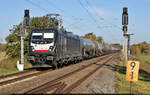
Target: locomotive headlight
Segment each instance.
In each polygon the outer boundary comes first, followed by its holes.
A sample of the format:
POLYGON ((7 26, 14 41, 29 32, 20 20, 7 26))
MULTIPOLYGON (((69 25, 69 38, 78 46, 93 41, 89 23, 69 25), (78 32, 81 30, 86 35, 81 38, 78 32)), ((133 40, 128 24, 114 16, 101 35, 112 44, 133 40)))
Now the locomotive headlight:
POLYGON ((53 46, 50 46, 49 49, 50 50, 52 51, 53 50, 53 46))
POLYGON ((33 52, 34 48, 33 45, 32 47, 31 45, 30 47, 33 52))

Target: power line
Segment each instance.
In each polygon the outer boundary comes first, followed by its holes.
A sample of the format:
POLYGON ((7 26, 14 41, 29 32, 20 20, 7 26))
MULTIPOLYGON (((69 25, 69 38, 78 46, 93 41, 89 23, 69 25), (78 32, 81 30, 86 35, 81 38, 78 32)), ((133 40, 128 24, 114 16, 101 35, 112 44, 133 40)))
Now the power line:
POLYGON ((26 0, 26 1, 34 6, 35 6, 40 9, 46 12, 50 12, 48 10, 35 3, 29 0, 26 0))
MULTIPOLYGON (((100 20, 102 20, 106 22, 106 21, 104 18, 99 16, 95 10, 96 9, 90 8, 93 10, 94 10, 98 18, 100 18, 100 20)), ((89 0, 85 0, 88 6, 92 5, 87 1, 89 0)), ((114 26, 120 29, 121 29, 119 26, 112 24, 114 26)), ((114 35, 110 32, 112 31, 108 31, 112 34, 111 35, 114 35)), ((114 39, 118 41, 116 38, 114 39)), ((109 25, 110 23, 107 22, 109 25)), ((113 37, 115 36, 111 36, 113 37)), ((99 28, 99 27, 98 26, 98 28, 99 28)))
MULTIPOLYGON (((54 8, 64 13, 65 13, 67 12, 66 11, 58 7, 56 7, 58 6, 49 0, 46 1, 51 4, 54 8)), ((69 13, 70 16, 75 19, 84 19, 82 18, 78 18, 74 16, 70 13, 68 11, 67 13, 69 13)))
MULTIPOLYGON (((26 0, 28 3, 32 4, 33 6, 35 6, 40 9, 46 12, 50 12, 48 10, 42 7, 43 7, 31 1, 31 0, 26 0)), ((93 21, 97 24, 97 26, 100 28, 100 27, 95 19, 90 13, 86 7, 84 7, 84 5, 81 3, 81 1, 79 1, 80 5, 85 9, 89 16, 92 18, 93 21)), ((56 5, 53 3, 48 1, 49 3, 51 3, 52 6, 55 7, 58 10, 65 13, 65 11, 57 7, 56 7, 56 5)), ((78 22, 76 21, 76 23, 73 23, 67 26, 73 26, 78 24, 76 24, 78 22)), ((77 29, 81 31, 83 30, 80 30, 81 29, 81 27, 79 27, 77 29)), ((81 22, 81 19, 79 18, 81 22)), ((74 18, 74 16, 72 16, 74 18)), ((67 20, 66 22, 68 22, 67 20)), ((82 20, 83 20, 83 19, 82 20)), ((77 27, 77 26, 76 26, 77 27)))
MULTIPOLYGON (((39 5, 35 3, 30 0, 26 0, 27 2, 40 9, 46 12, 50 12, 48 10, 39 5)), ((64 11, 58 8, 57 9, 59 10, 64 12, 64 11)), ((56 6, 53 4, 52 2, 53 6, 56 6)), ((75 24, 72 24, 69 26, 73 25, 75 24)), ((67 20, 66 22, 68 22, 67 20)))
POLYGON ((91 19, 95 22, 97 26, 99 26, 96 20, 95 19, 90 13, 86 7, 84 7, 84 6, 80 0, 78 0, 79 3, 84 10, 85 8, 85 10, 91 19))
MULTIPOLYGON (((72 14, 68 12, 66 13, 69 13, 70 16, 75 20, 76 20, 75 23, 71 23, 73 24, 68 25, 68 27, 72 25, 78 25, 76 23, 78 23, 78 24, 85 19, 81 18, 79 18, 72 15, 72 14), (78 20, 78 21, 77 22, 77 20, 78 20)), ((51 4, 54 8, 64 13, 65 13, 67 12, 66 11, 58 7, 55 3, 50 1, 51 0, 47 0, 47 2, 51 4)))
MULTIPOLYGON (((78 0, 80 5, 84 8, 93 21, 97 24, 98 27, 96 28, 101 29, 94 17, 92 16, 86 7, 84 7, 84 6, 80 0, 78 0)), ((117 41, 119 40, 113 38, 115 37, 113 36, 110 37, 114 40, 118 40, 117 41)), ((103 17, 102 19, 104 19, 103 17)), ((86 0, 86 1, 87 1, 88 0, 86 0)), ((88 4, 89 4, 89 3, 88 2, 88 4)))
MULTIPOLYGON (((102 20, 109 24, 110 24, 115 27, 122 30, 122 28, 118 26, 107 21, 106 21, 104 17, 98 15, 96 11, 95 10, 96 9, 91 8, 93 9, 98 17, 101 19, 99 20, 102 20)), ((87 1, 89 0, 85 0, 88 5, 89 5, 91 4, 87 1)))
MULTIPOLYGON (((50 12, 49 11, 36 3, 35 3, 30 0, 26 0, 27 2, 40 9, 46 12, 50 12)), ((57 7, 56 6, 55 4, 49 1, 47 2, 49 3, 58 10, 65 13, 65 11, 57 7)), ((70 24, 69 26, 73 26, 77 24, 72 24, 74 23, 70 24)), ((76 19, 78 19, 73 16, 72 17, 76 19)), ((81 21, 81 18, 79 18, 80 20, 78 23, 81 21)), ((78 27, 78 30, 82 28, 78 27)), ((68 24, 68 21, 64 21, 67 22, 68 24)), ((82 31, 81 29, 80 31, 82 31)), ((82 20, 83 20, 83 19, 82 18, 82 20)), ((77 23, 77 22, 76 21, 76 23, 77 23)), ((76 25, 76 27, 77 27, 77 26, 76 25)))
MULTIPOLYGON (((69 13, 70 16, 75 20, 77 20, 75 22, 68 25, 68 27, 76 25, 79 25, 80 22, 84 20, 83 18, 78 18, 74 16, 70 13, 69 12, 66 13, 69 13), (77 22, 78 24, 76 24, 77 22)), ((65 13, 67 12, 66 11, 58 7, 55 3, 50 1, 51 0, 47 0, 47 2, 51 4, 54 8, 64 13, 65 13)), ((82 30, 81 27, 76 26, 74 26, 78 28, 78 30, 83 31, 82 30), (80 29, 81 29, 81 30, 80 30, 80 29)))

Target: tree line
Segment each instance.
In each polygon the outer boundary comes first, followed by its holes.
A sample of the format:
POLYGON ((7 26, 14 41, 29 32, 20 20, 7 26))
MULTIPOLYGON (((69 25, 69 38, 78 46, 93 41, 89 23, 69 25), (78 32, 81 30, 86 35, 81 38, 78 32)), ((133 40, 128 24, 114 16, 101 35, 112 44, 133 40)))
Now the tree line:
POLYGON ((97 36, 92 32, 90 33, 88 33, 83 36, 85 38, 92 40, 97 41, 102 44, 104 43, 104 41, 102 37, 103 36, 99 36, 95 37, 97 36))
MULTIPOLYGON (((57 28, 58 26, 58 20, 55 18, 51 18, 47 16, 42 16, 44 17, 35 17, 31 18, 30 23, 30 29, 27 29, 27 33, 25 37, 24 44, 25 57, 27 55, 28 51, 28 46, 29 34, 31 33, 32 29, 37 29, 52 28, 57 28)), ((7 43, 5 47, 6 54, 10 57, 15 58, 20 56, 21 45, 20 44, 20 33, 21 35, 20 31, 22 31, 22 26, 21 26, 22 24, 21 23, 17 25, 16 26, 5 39, 7 43)), ((84 35, 84 38, 88 38, 89 39, 98 41, 99 43, 103 43, 104 41, 102 37, 100 36, 96 37, 96 35, 92 33, 88 33, 84 35)), ((61 29, 62 31, 66 31, 63 27, 62 25, 61 29)))
POLYGON ((143 55, 147 55, 150 54, 150 44, 149 44, 146 42, 140 42, 142 43, 134 44, 131 46, 131 54, 137 56, 143 55))
MULTIPOLYGON (((58 26, 58 20, 55 18, 51 18, 47 16, 42 16, 44 17, 35 17, 31 18, 30 23, 30 27, 31 25, 30 29, 27 29, 27 31, 24 42, 25 55, 27 54, 28 50, 28 46, 29 34, 31 33, 32 29, 36 29, 51 28, 57 28, 58 26)), ((6 46, 6 54, 11 57, 16 58, 14 57, 19 57, 20 55, 21 46, 20 43, 20 36, 22 29, 22 25, 21 23, 17 25, 16 26, 11 32, 5 39, 7 43, 6 46)), ((61 28, 63 30, 64 30, 62 26, 61 28)))
MULTIPOLYGON (((20 48, 21 50, 20 43, 20 32, 22 28, 21 27, 22 24, 21 23, 17 25, 16 26, 11 32, 5 39, 7 43, 6 45, 1 45, 0 48, 1 46, 1 51, 6 51, 6 54, 11 57, 13 58, 21 56, 20 55, 20 48), (5 50, 4 48, 5 46, 5 50)), ((30 34, 32 29, 36 29, 51 28, 57 28, 58 26, 58 20, 55 18, 51 18, 47 16, 42 16, 44 17, 32 17, 30 21, 30 27, 31 25, 30 29, 27 29, 27 35, 26 35, 24 44, 25 48, 25 55, 27 55, 28 49, 28 42, 29 34, 30 34)), ((142 43, 134 44, 131 46, 131 54, 134 55, 139 56, 145 54, 150 54, 150 46, 149 44, 145 42, 140 42, 142 43)), ((97 41, 102 44, 104 44, 105 43, 103 38, 101 37, 103 36, 97 36, 92 32, 86 34, 82 37, 97 41)), ((112 46, 117 48, 121 48, 123 47, 119 44, 112 44, 112 46)), ((61 29, 62 31, 66 31, 63 27, 62 25, 61 29)))

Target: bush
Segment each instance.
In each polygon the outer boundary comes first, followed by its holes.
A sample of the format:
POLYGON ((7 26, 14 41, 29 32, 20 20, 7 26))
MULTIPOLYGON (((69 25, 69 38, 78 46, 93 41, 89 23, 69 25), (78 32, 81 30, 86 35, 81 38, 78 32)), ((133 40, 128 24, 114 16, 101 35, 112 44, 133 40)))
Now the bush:
POLYGON ((6 49, 6 44, 0 44, 0 52, 4 52, 6 49))
POLYGON ((148 43, 144 42, 141 43, 132 45, 131 48, 131 54, 134 55, 138 56, 146 54, 146 55, 149 54, 150 54, 150 45, 148 43))
POLYGON ((16 65, 17 59, 13 59, 9 58, 9 60, 7 59, 3 59, 0 63, 0 69, 11 69, 16 68, 16 65))

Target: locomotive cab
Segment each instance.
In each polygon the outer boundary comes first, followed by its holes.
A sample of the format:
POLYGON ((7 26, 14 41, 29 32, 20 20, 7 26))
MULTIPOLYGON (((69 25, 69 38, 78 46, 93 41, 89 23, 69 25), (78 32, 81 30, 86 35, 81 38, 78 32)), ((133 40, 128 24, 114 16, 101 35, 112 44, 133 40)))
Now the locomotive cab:
POLYGON ((51 65, 53 61, 55 48, 55 35, 56 37, 55 32, 56 34, 55 30, 51 29, 36 29, 31 31, 33 32, 30 35, 29 45, 29 49, 28 58, 27 56, 28 61, 33 65, 31 66, 38 67, 42 67, 40 66, 46 67, 51 65))

